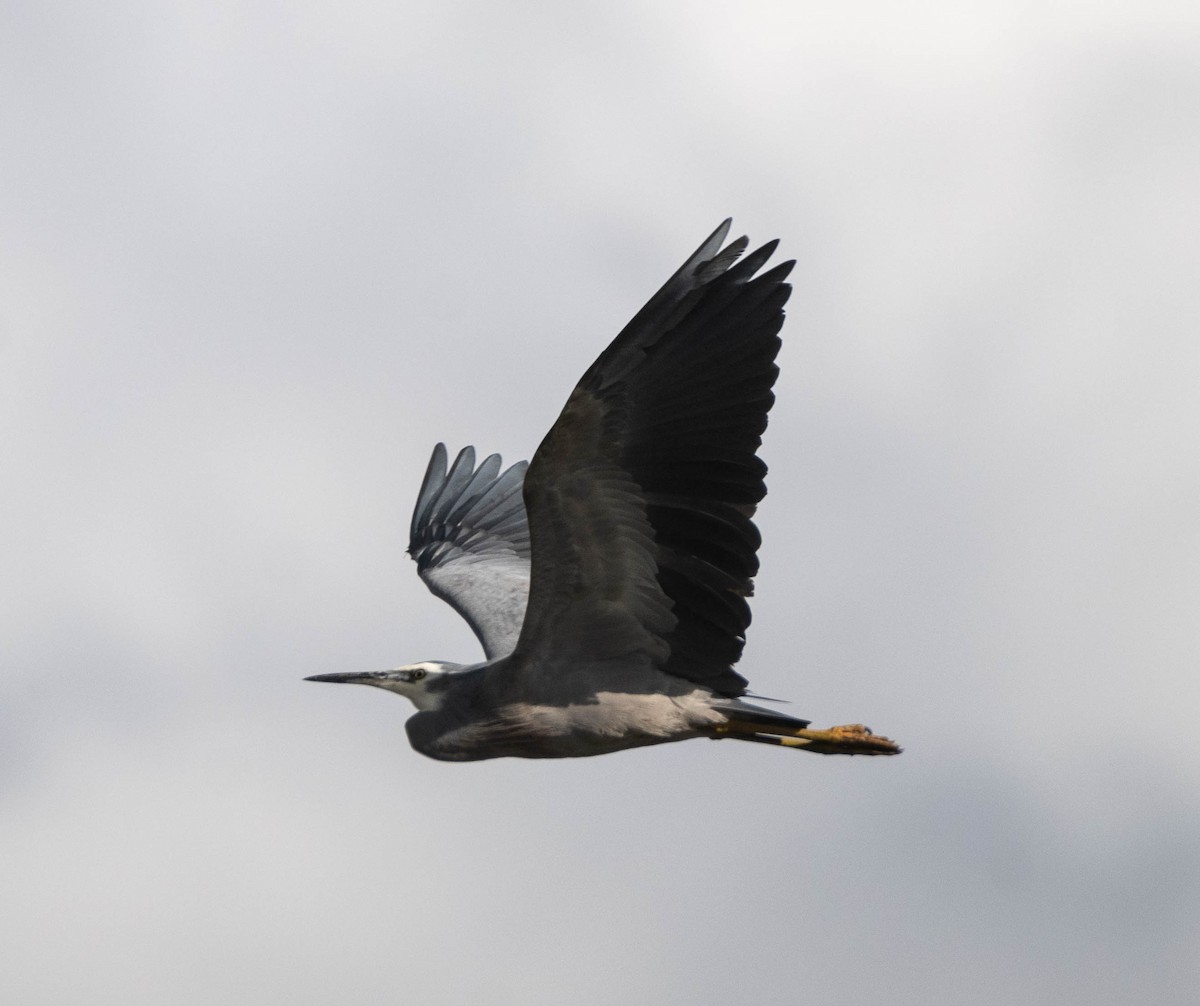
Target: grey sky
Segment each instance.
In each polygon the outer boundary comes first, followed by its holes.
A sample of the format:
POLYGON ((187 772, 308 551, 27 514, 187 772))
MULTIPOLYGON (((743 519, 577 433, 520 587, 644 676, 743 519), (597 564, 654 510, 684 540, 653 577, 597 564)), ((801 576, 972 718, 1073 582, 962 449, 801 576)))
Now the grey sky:
POLYGON ((351 3, 10 4, 0 11, 0 830, 0 1000, 23 1003, 745 1003, 817 994, 900 1005, 1191 1003, 1200 969, 1200 646, 1200 292, 1200 30, 1192 3, 981 5, 351 3), (762 571, 744 664, 754 688, 823 725, 860 719, 906 744, 902 759, 821 760, 765 747, 695 742, 577 762, 437 765, 408 750, 402 702, 376 692, 304 686, 301 676, 429 658, 476 659, 470 631, 422 588, 403 552, 408 512, 433 441, 528 457, 588 362, 714 225, 727 214, 755 242, 778 236, 798 264, 770 430, 762 571))

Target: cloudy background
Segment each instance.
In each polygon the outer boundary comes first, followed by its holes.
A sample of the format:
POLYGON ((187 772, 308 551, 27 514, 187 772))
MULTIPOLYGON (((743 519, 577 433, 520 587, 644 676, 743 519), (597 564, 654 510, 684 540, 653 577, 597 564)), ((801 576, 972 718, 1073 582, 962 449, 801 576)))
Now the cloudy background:
POLYGON ((1193 3, 895 4, 198 2, 4 5, 0 18, 0 993, 4 1003, 723 1003, 841 1001, 917 1004, 1190 1004, 1200 972, 1200 532, 1200 129, 1200 31, 1193 3), (376 692, 301 684, 303 675, 478 653, 466 626, 424 591, 403 554, 409 506, 434 441, 527 457, 591 358, 722 217, 756 241, 778 236, 798 265, 765 456, 772 468, 754 623, 743 666, 756 688, 822 725, 861 720, 907 745, 898 760, 821 759, 754 745, 691 743, 577 762, 438 765, 407 748, 402 701, 376 692))

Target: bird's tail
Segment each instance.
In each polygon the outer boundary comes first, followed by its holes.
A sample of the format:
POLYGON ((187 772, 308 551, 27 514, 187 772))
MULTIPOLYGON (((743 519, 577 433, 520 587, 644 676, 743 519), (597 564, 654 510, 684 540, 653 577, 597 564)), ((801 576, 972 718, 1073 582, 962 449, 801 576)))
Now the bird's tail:
POLYGON ((725 723, 712 730, 713 739, 734 739, 794 748, 820 754, 865 755, 891 755, 900 753, 902 749, 887 737, 877 735, 861 724, 839 726, 824 730, 809 729, 809 721, 793 717, 774 711, 735 701, 728 705, 717 707, 727 718, 725 723))

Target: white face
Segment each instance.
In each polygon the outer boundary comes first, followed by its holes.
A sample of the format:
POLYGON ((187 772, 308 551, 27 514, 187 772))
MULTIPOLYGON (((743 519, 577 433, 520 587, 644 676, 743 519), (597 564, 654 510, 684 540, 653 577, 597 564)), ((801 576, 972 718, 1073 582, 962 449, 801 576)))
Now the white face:
POLYGON ((429 692, 429 682, 449 672, 447 666, 435 661, 423 661, 371 675, 369 679, 362 682, 392 691, 409 699, 421 711, 436 709, 440 704, 442 696, 429 692))

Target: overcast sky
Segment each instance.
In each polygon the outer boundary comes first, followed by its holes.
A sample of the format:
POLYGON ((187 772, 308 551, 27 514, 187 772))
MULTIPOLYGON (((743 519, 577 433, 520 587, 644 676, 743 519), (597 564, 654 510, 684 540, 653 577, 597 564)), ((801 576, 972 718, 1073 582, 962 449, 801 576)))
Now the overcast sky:
POLYGON ((519 1004, 886 1002, 894 1006, 1191 1003, 1200 974, 1200 282, 1200 23, 1193 3, 1011 4, 171 2, 7 5, 0 8, 0 993, 4 1003, 519 1004), (438 764, 411 752, 402 729, 409 705, 379 691, 302 684, 303 675, 479 656, 466 625, 422 588, 403 552, 410 506, 433 442, 528 457, 586 366, 634 312, 726 214, 756 243, 776 236, 798 262, 765 458, 771 464, 755 615, 742 668, 755 688, 822 726, 860 720, 906 745, 899 759, 823 759, 769 747, 698 741, 578 761, 438 764))

